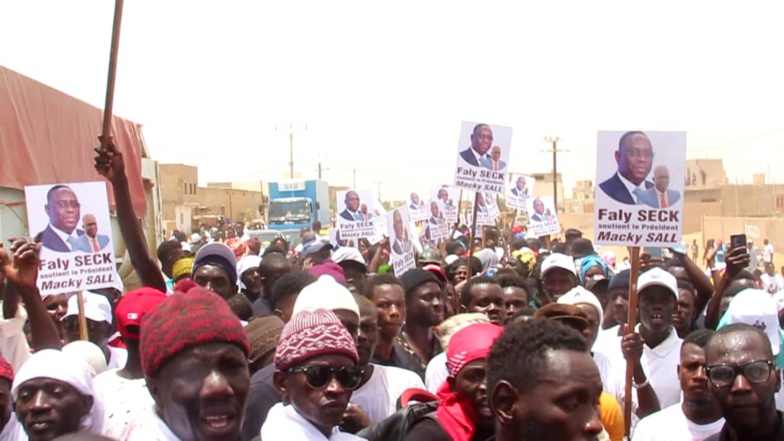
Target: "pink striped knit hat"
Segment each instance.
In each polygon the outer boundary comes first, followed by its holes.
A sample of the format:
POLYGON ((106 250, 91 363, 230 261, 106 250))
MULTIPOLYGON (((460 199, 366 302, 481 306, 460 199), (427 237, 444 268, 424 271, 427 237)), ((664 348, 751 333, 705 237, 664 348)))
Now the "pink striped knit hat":
POLYGON ((293 316, 283 329, 276 351, 274 361, 276 369, 283 371, 300 364, 307 360, 321 355, 330 354, 346 355, 358 365, 358 356, 354 340, 335 314, 325 309, 318 309, 312 312, 308 311, 302 311, 293 316))

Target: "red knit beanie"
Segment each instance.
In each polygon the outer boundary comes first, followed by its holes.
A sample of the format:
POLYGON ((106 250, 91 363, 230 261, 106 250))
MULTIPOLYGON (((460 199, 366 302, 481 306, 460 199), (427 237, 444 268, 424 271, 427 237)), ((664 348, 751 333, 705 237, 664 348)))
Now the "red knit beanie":
POLYGON ((198 287, 190 290, 186 293, 174 293, 143 317, 141 328, 140 349, 142 366, 146 377, 153 377, 167 361, 189 347, 215 342, 223 342, 234 343, 242 349, 246 356, 249 354, 249 344, 246 332, 239 320, 232 312, 227 302, 213 291, 198 287))
POLYGON ((345 355, 352 359, 357 366, 359 361, 354 340, 335 314, 329 310, 319 309, 313 312, 302 311, 293 316, 283 329, 276 351, 274 362, 277 370, 285 370, 312 358, 327 354, 336 354, 345 355))
POLYGON ((14 377, 14 373, 13 368, 9 362, 0 354, 0 378, 5 378, 11 383, 13 383, 14 377))

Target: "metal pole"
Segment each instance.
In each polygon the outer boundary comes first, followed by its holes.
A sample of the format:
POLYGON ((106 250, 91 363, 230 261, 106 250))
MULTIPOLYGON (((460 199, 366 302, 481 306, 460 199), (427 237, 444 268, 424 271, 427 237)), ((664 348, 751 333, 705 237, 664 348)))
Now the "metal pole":
POLYGON ((355 168, 351 171, 353 171, 353 189, 356 189, 356 170, 355 168))

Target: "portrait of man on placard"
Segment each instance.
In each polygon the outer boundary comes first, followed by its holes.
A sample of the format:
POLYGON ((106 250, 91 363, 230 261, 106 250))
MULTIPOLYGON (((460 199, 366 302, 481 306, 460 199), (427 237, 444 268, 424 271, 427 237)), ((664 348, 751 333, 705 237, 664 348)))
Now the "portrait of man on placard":
POLYGON ((76 242, 76 248, 87 253, 99 252, 105 248, 109 244, 110 240, 108 236, 100 234, 98 234, 98 224, 95 216, 91 214, 85 214, 82 219, 82 224, 84 228, 84 234, 79 237, 76 242))
POLYGON ((485 168, 489 170, 496 171, 503 171, 506 167, 506 162, 501 160, 501 153, 502 155, 501 147, 496 145, 491 148, 490 158, 482 158, 480 161, 480 165, 485 168))
POLYGON ((417 193, 413 192, 412 192, 410 196, 410 202, 409 209, 412 210, 418 210, 422 209, 422 204, 419 197, 417 193))
POLYGON ((402 215, 398 209, 393 212, 393 224, 394 240, 392 246, 393 252, 396 254, 401 255, 412 251, 413 245, 410 239, 408 231, 405 227, 402 215))
POLYGON ((546 209, 544 202, 540 198, 536 198, 533 202, 533 210, 534 212, 530 219, 535 222, 547 222, 553 220, 553 217, 549 209, 546 209))
POLYGON ((515 185, 511 191, 512 195, 521 198, 526 198, 530 195, 526 185, 526 181, 524 176, 519 176, 516 181, 515 185))
POLYGON ((36 235, 36 240, 42 243, 44 247, 57 252, 71 252, 79 250, 78 241, 85 231, 77 228, 80 218, 80 211, 81 205, 74 191, 68 185, 54 185, 47 193, 47 201, 44 208, 49 220, 47 227, 36 235))
POLYGON ((619 141, 618 148, 614 154, 617 170, 613 176, 601 183, 599 187, 607 196, 620 203, 630 205, 637 205, 642 203, 641 194, 655 185, 646 179, 651 172, 654 156, 654 151, 650 140, 645 133, 638 131, 630 131, 622 135, 619 141))
POLYGON ((471 143, 470 147, 460 152, 460 155, 467 164, 479 167, 483 159, 489 159, 487 155, 493 141, 493 133, 489 125, 485 124, 476 124, 470 137, 471 143))
POLYGON ((351 191, 346 192, 345 199, 345 209, 340 213, 340 217, 346 220, 351 221, 360 221, 364 219, 364 217, 360 210, 360 199, 359 194, 355 191, 351 190, 351 191))
POLYGON ((654 168, 653 173, 653 180, 654 186, 641 193, 639 198, 639 202, 654 208, 667 208, 678 202, 680 198, 680 193, 674 190, 669 189, 670 179, 670 175, 668 167, 661 165, 654 168))

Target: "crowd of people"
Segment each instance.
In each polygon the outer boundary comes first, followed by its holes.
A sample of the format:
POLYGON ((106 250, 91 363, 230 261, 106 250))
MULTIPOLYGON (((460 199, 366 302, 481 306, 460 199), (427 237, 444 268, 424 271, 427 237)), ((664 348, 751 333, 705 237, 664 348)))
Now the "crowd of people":
POLYGON ((398 440, 413 441, 622 440, 629 425, 631 440, 784 440, 781 387, 783 302, 779 290, 770 291, 747 269, 751 259, 748 247, 725 248, 721 269, 711 257, 708 271, 685 252, 641 253, 637 280, 609 255, 600 256, 580 231, 568 229, 563 240, 529 238, 488 227, 478 239, 459 226, 447 242, 417 254, 417 267, 396 275, 389 265, 389 241, 336 248, 320 236, 320 226, 301 231, 302 246, 292 247, 282 238, 266 246, 246 237, 240 224, 223 238, 184 245, 180 233, 160 245, 154 260, 132 210, 122 156, 111 146, 97 150, 96 170, 111 182, 122 236, 142 287, 125 292, 122 286, 98 291, 41 296, 37 286, 39 242, 23 238, 11 238, 0 251, 3 298, 0 334, 0 441, 65 439, 301 441, 398 440), (628 324, 629 292, 636 288, 639 322, 628 324), (632 366, 631 388, 627 388, 626 365, 632 366), (87 326, 80 325, 80 308, 87 326), (89 341, 79 340, 86 329, 89 341))

